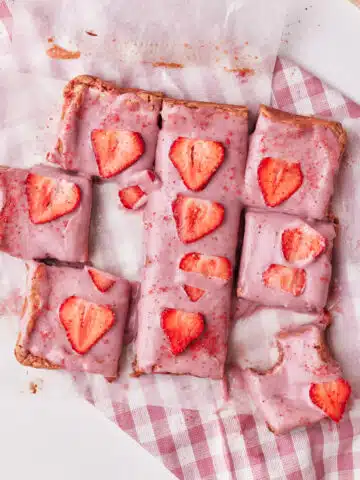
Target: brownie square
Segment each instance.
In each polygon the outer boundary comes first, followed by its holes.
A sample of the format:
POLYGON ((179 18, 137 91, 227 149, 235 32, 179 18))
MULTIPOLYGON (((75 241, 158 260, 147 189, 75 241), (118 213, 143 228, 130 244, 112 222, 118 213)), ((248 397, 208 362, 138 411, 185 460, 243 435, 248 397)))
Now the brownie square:
POLYGON ((315 423, 326 417, 328 408, 335 421, 340 420, 351 390, 347 382, 341 378, 341 370, 338 364, 331 356, 326 346, 323 328, 312 324, 280 332, 276 337, 279 355, 278 360, 273 367, 265 371, 259 371, 252 369, 244 369, 244 380, 251 397, 257 408, 262 413, 270 430, 277 434, 285 433, 295 428, 315 423), (329 385, 328 389, 344 393, 336 399, 340 405, 336 405, 335 397, 326 399, 326 394, 323 398, 324 402, 322 409, 313 392, 317 390, 326 392, 323 385, 329 385), (335 413, 340 416, 335 417, 335 413))
POLYGON ((266 106, 261 106, 255 130, 251 138, 245 176, 245 191, 244 200, 247 205, 269 210, 280 211, 305 217, 322 219, 329 214, 329 206, 334 190, 334 183, 346 142, 346 133, 341 124, 316 118, 289 114, 266 106))
POLYGON ((116 378, 123 340, 123 335, 129 304, 131 289, 129 282, 123 279, 89 267, 79 268, 50 266, 35 262, 28 262, 28 290, 22 314, 20 331, 15 351, 16 358, 24 365, 39 368, 60 368, 72 371, 82 371, 99 374, 111 379, 116 378))
POLYGON ((88 252, 89 234, 92 200, 92 187, 90 179, 80 175, 71 175, 59 169, 40 165, 27 170, 23 169, 2 167, 0 173, 1 208, 0 219, 0 250, 14 256, 29 260, 51 258, 68 262, 84 262, 88 260, 88 252))
POLYGON ((132 174, 151 168, 154 162, 157 137, 159 129, 158 122, 162 99, 162 94, 133 89, 121 89, 112 84, 90 76, 83 75, 75 78, 68 83, 64 90, 64 101, 58 137, 54 150, 48 154, 48 160, 58 164, 65 169, 76 171, 106 179, 116 180, 130 178, 132 174))
POLYGON ((298 311, 320 311, 326 305, 332 270, 331 261, 333 242, 335 236, 335 231, 333 223, 317 222, 306 222, 300 218, 284 214, 248 210, 245 217, 245 232, 242 250, 237 291, 238 296, 260 304, 271 306, 279 306, 298 311))

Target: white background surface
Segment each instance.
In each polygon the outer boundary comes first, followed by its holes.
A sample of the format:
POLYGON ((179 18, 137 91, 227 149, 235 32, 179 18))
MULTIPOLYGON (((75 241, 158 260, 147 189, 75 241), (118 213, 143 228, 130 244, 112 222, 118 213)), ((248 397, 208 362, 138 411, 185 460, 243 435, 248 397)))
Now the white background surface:
MULTIPOLYGON (((10 350, 3 340, 0 347, 0 382, 1 388, 0 409, 0 479, 9 480, 90 480, 151 479, 164 480, 173 478, 160 463, 150 456, 124 433, 83 400, 77 398, 67 377, 53 372, 40 373, 45 382, 35 396, 30 393, 29 382, 40 377, 37 372, 27 374, 26 370, 19 366, 16 378, 7 376, 7 364, 14 361, 10 350)), ((288 56, 332 85, 337 87, 360 104, 360 10, 345 0, 293 0, 291 4, 280 53, 288 56)), ((0 330, 4 340, 14 338, 16 325, 1 325, 0 330)))

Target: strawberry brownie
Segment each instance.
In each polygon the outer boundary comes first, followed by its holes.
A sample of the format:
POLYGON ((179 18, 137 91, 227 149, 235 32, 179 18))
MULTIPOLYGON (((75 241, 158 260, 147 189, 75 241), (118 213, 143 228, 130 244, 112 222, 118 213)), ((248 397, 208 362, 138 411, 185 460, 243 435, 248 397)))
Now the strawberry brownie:
POLYGON ((150 195, 144 215, 146 258, 142 276, 141 293, 138 311, 138 325, 136 373, 163 373, 186 374, 217 379, 223 377, 225 360, 227 352, 227 340, 231 303, 232 280, 241 208, 239 197, 246 159, 248 134, 248 113, 246 107, 164 99, 162 112, 163 126, 160 132, 156 155, 156 170, 162 181, 162 188, 150 195))
POLYGON ((162 100, 162 94, 133 89, 123 89, 94 77, 84 75, 75 78, 68 83, 64 90, 64 101, 58 138, 54 151, 48 153, 48 160, 58 164, 65 169, 81 172, 93 176, 97 176, 104 180, 111 179, 117 181, 125 178, 130 180, 133 174, 152 168, 154 163, 156 143, 159 129, 158 123, 162 100))
POLYGON ((342 377, 341 370, 337 362, 331 357, 325 342, 324 328, 319 325, 312 324, 279 332, 276 337, 279 355, 277 363, 270 369, 266 371, 258 371, 254 369, 247 369, 243 372, 246 386, 256 406, 263 415, 270 430, 277 434, 285 433, 295 428, 312 424, 327 417, 338 423, 341 419, 351 392, 351 387, 342 377))
POLYGON ((1 205, 0 224, 0 250, 14 256, 30 260, 50 258, 70 262, 83 262, 88 260, 88 244, 92 199, 92 187, 90 179, 80 175, 71 175, 59 169, 39 165, 28 170, 17 168, 0 167, 0 176, 1 205))
POLYGON ((72 371, 83 371, 100 374, 111 380, 117 377, 119 359, 122 349, 123 335, 128 309, 131 287, 128 281, 90 267, 77 268, 50 266, 35 262, 28 262, 28 290, 23 309, 15 355, 18 361, 24 365, 39 368, 60 368, 72 371))
POLYGON ((245 217, 245 232, 242 250, 237 291, 238 296, 257 303, 270 306, 279 306, 298 311, 319 311, 323 309, 327 301, 328 293, 332 270, 331 259, 335 229, 332 223, 310 221, 306 222, 300 218, 280 213, 272 213, 248 210, 245 217))
POLYGON ((346 133, 341 124, 312 117, 308 117, 290 114, 265 106, 261 106, 255 130, 251 138, 245 176, 245 191, 244 200, 246 204, 264 209, 280 211, 321 220, 329 214, 329 206, 334 189, 334 182, 346 144, 346 133))

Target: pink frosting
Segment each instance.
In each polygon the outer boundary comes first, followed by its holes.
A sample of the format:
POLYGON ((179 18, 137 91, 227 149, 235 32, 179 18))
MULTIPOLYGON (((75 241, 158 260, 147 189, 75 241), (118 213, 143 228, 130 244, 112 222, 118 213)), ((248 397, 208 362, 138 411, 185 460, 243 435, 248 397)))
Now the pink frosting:
POLYGON ((334 189, 334 178, 339 168, 341 153, 341 146, 338 139, 331 128, 317 123, 305 127, 297 125, 295 119, 293 124, 277 121, 260 113, 255 131, 251 137, 245 177, 245 188, 244 203, 266 209, 286 212, 301 216, 322 219, 327 215, 329 205, 334 189), (301 187, 287 200, 275 207, 268 207, 265 203, 258 182, 258 168, 262 158, 272 157, 294 162, 300 162, 303 175, 303 182, 301 187))
POLYGON ((48 160, 58 164, 67 169, 81 172, 94 176, 99 176, 98 168, 92 146, 90 136, 93 129, 119 129, 128 130, 140 133, 145 144, 145 151, 138 161, 112 179, 122 179, 142 170, 152 168, 154 160, 158 130, 158 120, 161 104, 161 98, 153 97, 155 100, 148 102, 138 94, 133 92, 117 94, 81 85, 77 85, 64 117, 60 124, 59 137, 62 143, 62 154, 55 148, 53 152, 48 154, 48 160))
MULTIPOLYGON (((46 266, 46 276, 42 278, 37 288, 40 293, 40 300, 41 310, 37 318, 33 329, 29 332, 30 309, 29 304, 21 321, 21 345, 32 354, 46 359, 52 363, 68 370, 102 374, 106 377, 113 378, 117 376, 119 358, 122 350, 123 336, 131 292, 131 287, 128 281, 106 274, 115 280, 115 284, 106 292, 102 292, 97 289, 92 280, 87 267, 81 269, 66 267, 46 266), (59 319, 59 308, 66 298, 74 295, 96 304, 110 306, 116 316, 115 323, 107 333, 86 353, 81 355, 74 351, 67 338, 65 330, 59 319)), ((29 291, 33 285, 35 273, 40 264, 33 262, 29 262, 28 285, 29 291)))
POLYGON ((319 383, 332 381, 341 377, 341 371, 339 365, 331 358, 324 343, 324 333, 321 327, 314 325, 308 325, 292 331, 283 332, 277 335, 279 354, 278 363, 271 369, 265 372, 259 372, 250 369, 244 370, 245 383, 256 406, 262 413, 269 427, 276 433, 284 433, 294 428, 311 424, 320 420, 325 417, 324 412, 313 403, 309 396, 309 389, 312 383, 319 383))
POLYGON ((146 260, 142 275, 141 296, 139 303, 139 325, 137 341, 137 360, 139 370, 146 372, 168 372, 178 374, 190 374, 202 377, 221 378, 224 372, 224 366, 227 350, 227 340, 229 319, 231 312, 231 297, 232 281, 226 282, 205 279, 199 274, 185 274, 179 270, 179 263, 184 254, 190 252, 227 257, 234 264, 241 205, 238 196, 242 183, 246 156, 248 131, 247 118, 207 106, 193 108, 165 101, 163 107, 163 127, 159 136, 156 158, 156 170, 163 182, 162 189, 151 194, 146 209, 144 218, 146 233, 145 238, 146 260), (177 170, 169 159, 169 150, 175 139, 180 136, 221 141, 225 148, 225 159, 204 190, 198 193, 187 190, 177 170), (197 197, 219 202, 225 207, 225 217, 222 225, 213 232, 193 243, 186 245, 181 242, 177 233, 171 206, 178 193, 193 197, 197 197), (204 315, 206 325, 204 333, 182 353, 176 356, 171 353, 169 342, 160 325, 161 311, 166 308, 174 308, 191 312, 200 312, 204 315), (205 287, 208 291, 196 302, 191 302, 183 288, 184 280, 191 285, 205 287))
POLYGON ((255 211, 249 210, 246 214, 245 229, 238 283, 238 296, 257 303, 270 306, 281 306, 299 311, 322 310, 327 301, 328 291, 332 272, 331 259, 333 243, 335 232, 333 224, 322 222, 308 222, 310 226, 319 232, 327 241, 327 246, 325 251, 311 263, 302 267, 306 272, 306 285, 303 293, 298 296, 294 296, 290 293, 270 288, 263 283, 262 275, 272 263, 293 267, 295 266, 286 261, 282 252, 281 237, 283 230, 291 228, 296 228, 305 222, 299 218, 284 214, 255 211))
POLYGON ((68 174, 58 169, 39 165, 29 170, 6 168, 0 170, 0 190, 4 201, 0 219, 0 249, 14 256, 26 259, 43 259, 47 257, 69 262, 83 262, 88 260, 88 243, 92 197, 91 181, 84 176, 68 174), (29 217, 29 211, 26 190, 26 179, 30 172, 60 180, 64 180, 74 183, 79 186, 81 193, 80 203, 75 210, 54 220, 41 224, 33 224, 29 217))

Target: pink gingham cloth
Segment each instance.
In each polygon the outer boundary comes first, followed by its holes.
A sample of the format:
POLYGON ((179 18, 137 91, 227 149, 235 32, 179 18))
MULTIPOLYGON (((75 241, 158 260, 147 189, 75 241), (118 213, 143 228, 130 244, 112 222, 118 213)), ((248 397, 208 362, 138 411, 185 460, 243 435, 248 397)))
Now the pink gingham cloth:
MULTIPOLYGON (((89 385, 85 390, 86 399, 100 409, 123 430, 133 438, 151 454, 159 458, 176 477, 187 480, 204 479, 244 479, 248 480, 277 479, 299 480, 338 479, 360 479, 360 410, 355 408, 346 414, 339 425, 326 420, 314 426, 300 429, 278 438, 269 432, 262 418, 247 414, 238 414, 231 408, 212 413, 200 411, 149 406, 133 408, 130 404, 118 403, 108 398, 96 398, 89 385)), ((346 118, 360 118, 360 107, 310 74, 301 69, 288 60, 278 59, 274 70, 272 104, 278 108, 296 113, 310 113, 339 119, 346 118)), ((5 2, 0 0, 0 17, 11 35, 11 16, 5 2)), ((81 390, 85 391, 82 383, 81 390)))
MULTIPOLYGON (((269 432, 262 418, 247 414, 238 414, 231 408, 214 413, 150 406, 135 408, 128 405, 96 399, 92 395, 91 391, 87 388, 86 399, 104 411, 106 415, 150 453, 161 460, 174 475, 181 479, 244 479, 248 480, 283 479, 291 480, 350 479, 360 478, 360 411, 350 410, 339 424, 326 420, 314 426, 299 429, 278 437, 269 432)), ((314 114, 336 119, 360 118, 360 106, 350 100, 289 60, 278 58, 274 71, 272 91, 272 106, 291 112, 314 114)))

